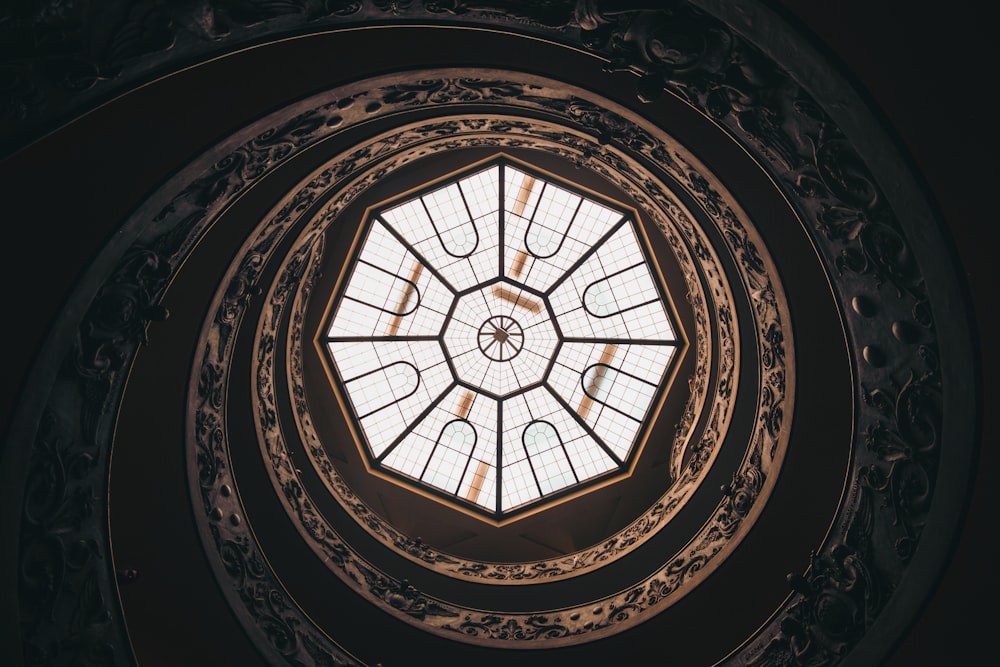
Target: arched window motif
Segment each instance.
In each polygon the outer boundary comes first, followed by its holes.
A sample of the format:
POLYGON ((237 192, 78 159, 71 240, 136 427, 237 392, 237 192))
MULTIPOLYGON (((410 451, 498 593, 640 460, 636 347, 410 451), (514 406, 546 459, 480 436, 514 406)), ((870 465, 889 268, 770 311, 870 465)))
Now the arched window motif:
POLYGON ((561 446, 561 441, 558 432, 552 424, 546 421, 537 420, 529 423, 522 433, 522 441, 529 457, 556 446, 561 446))
POLYGON ((526 230, 524 241, 528 252, 536 258, 547 259, 557 254, 561 248, 583 202, 581 198, 558 188, 550 187, 546 184, 540 199, 539 208, 546 212, 541 212, 537 209, 526 230))
POLYGON ((456 419, 445 424, 440 433, 430 456, 419 478, 429 484, 451 493, 456 493, 477 443, 477 432, 473 425, 466 419, 456 419))
POLYGON ((466 203, 461 188, 457 183, 423 196, 421 200, 436 235, 446 253, 457 258, 467 258, 475 252, 479 245, 480 235, 466 203))
POLYGON ((420 305, 420 293, 416 283, 422 271, 422 266, 416 262, 409 278, 404 278, 364 260, 359 260, 349 288, 345 298, 354 301, 397 317, 404 317, 413 313, 420 305))
POLYGON ((359 419, 363 419, 405 399, 414 394, 419 386, 420 380, 419 370, 409 362, 399 361, 372 370, 348 380, 344 383, 352 399, 359 419))
POLYGON ((655 394, 657 385, 603 363, 590 365, 581 375, 581 382, 585 394, 588 398, 636 421, 641 421, 655 394))
POLYGON ((583 304, 586 311, 594 317, 603 318, 614 316, 640 307, 658 302, 660 299, 651 280, 645 263, 639 263, 609 275, 588 285, 583 294, 583 304))
POLYGON ((543 496, 575 483, 579 481, 563 445, 560 435, 554 425, 547 421, 536 420, 529 423, 522 432, 522 443, 532 468, 539 491, 543 496))

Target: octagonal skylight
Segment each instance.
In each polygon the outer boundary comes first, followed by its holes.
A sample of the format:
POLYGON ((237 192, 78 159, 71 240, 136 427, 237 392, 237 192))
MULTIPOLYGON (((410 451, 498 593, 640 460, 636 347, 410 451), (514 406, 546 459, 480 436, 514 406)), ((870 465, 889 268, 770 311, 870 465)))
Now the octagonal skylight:
POLYGON ((325 326, 323 339, 336 383, 370 466, 399 481, 498 520, 628 470, 661 399, 681 342, 666 294, 634 213, 505 157, 497 157, 368 213, 325 326))

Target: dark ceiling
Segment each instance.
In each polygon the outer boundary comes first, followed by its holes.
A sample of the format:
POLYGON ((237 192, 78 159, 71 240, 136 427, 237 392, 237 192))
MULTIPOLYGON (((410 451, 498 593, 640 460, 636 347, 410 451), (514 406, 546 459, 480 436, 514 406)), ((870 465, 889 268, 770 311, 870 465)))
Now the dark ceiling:
MULTIPOLYGON (((430 42, 401 30, 398 42, 370 44, 359 34, 343 39, 314 36, 253 49, 175 74, 116 99, 5 157, 1 165, 7 258, 3 264, 9 357, 3 415, 5 481, 18 462, 13 444, 18 435, 9 430, 19 406, 38 399, 26 392, 34 362, 77 280, 140 202, 168 177, 234 130, 274 109, 268 105, 318 92, 329 84, 331 63, 347 63, 357 76, 389 69, 412 48, 420 48, 422 62, 468 64, 471 55, 446 39, 430 42), (325 58, 315 58, 320 41, 325 58)), ((817 40, 817 45, 841 64, 894 134, 936 203, 954 247, 940 249, 943 256, 955 253, 964 269, 982 355, 982 406, 996 402, 996 348, 990 345, 997 278, 992 196, 998 174, 993 158, 998 151, 989 99, 996 59, 987 31, 988 17, 978 3, 964 0, 924 12, 903 1, 818 3, 803 1, 768 2, 817 40)), ((994 565, 997 542, 991 483, 1000 466, 994 443, 1000 442, 996 424, 985 419, 967 514, 954 518, 964 526, 945 574, 886 666, 977 664, 991 649, 1000 589, 994 565)), ((189 623, 217 624, 215 639, 206 640, 202 656, 208 661, 252 665, 259 659, 233 619, 214 615, 212 605, 193 598, 184 605, 152 614, 147 607, 136 612, 133 637, 141 665, 168 664, 153 656, 185 655, 178 647, 197 638, 189 623)), ((170 470, 163 474, 133 443, 122 447, 120 464, 149 478, 133 479, 134 488, 168 496, 164 480, 181 472, 180 456, 154 459, 170 470)), ((175 358, 146 358, 140 371, 182 394, 187 380, 171 364, 189 365, 194 349, 178 349, 175 358)), ((188 313, 177 303, 169 320, 151 327, 151 338, 200 323, 201 313, 188 313)), ((209 576, 205 565, 193 557, 165 576, 159 586, 182 586, 184 577, 209 576)), ((152 413, 125 411, 119 432, 140 439, 145 421, 160 418, 152 413)), ((127 522, 152 532, 170 530, 137 507, 127 522)), ((17 587, 15 557, 6 550, 0 556, 6 591, 17 587)), ((200 553, 193 534, 177 534, 179 554, 200 553)), ((5 624, 2 645, 19 646, 16 624, 5 624)), ((621 98, 630 95, 632 75, 620 74, 621 98)), ((532 54, 509 54, 530 71, 532 54)), ((20 502, 3 490, 4 508, 20 502)), ((213 266, 204 267, 205 284, 212 284, 213 266)), ((6 514, 4 526, 17 526, 18 516, 6 514)), ((141 536, 133 541, 137 558, 144 546, 141 536)), ((484 34, 480 47, 488 54, 491 37, 484 34)), ((150 563, 170 558, 163 553, 148 556, 150 563)))

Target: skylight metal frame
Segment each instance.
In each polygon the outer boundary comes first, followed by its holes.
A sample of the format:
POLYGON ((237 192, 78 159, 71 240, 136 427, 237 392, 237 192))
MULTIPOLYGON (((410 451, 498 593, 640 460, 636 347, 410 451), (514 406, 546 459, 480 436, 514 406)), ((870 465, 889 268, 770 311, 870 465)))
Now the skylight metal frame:
MULTIPOLYGON (((636 211, 504 154, 498 154, 390 199, 366 211, 316 339, 340 403, 345 412, 367 468, 373 473, 498 525, 524 516, 552 503, 577 496, 630 474, 643 447, 687 346, 687 341, 636 211), (495 292, 507 290, 514 296, 495 294, 497 299, 509 301, 518 308, 522 294, 531 296, 524 303, 539 304, 554 332, 555 340, 543 370, 537 379, 505 392, 491 391, 462 377, 445 339, 461 300, 489 288, 495 292), (370 443, 363 421, 371 412, 360 415, 348 385, 359 377, 345 377, 332 344, 371 342, 377 339, 381 342, 437 342, 452 378, 406 425, 387 446, 376 448, 370 443), (549 383, 565 344, 602 345, 604 352, 624 346, 669 346, 674 351, 664 363, 654 390, 647 400, 636 430, 624 452, 608 445, 582 412, 584 401, 611 407, 590 395, 583 384, 585 374, 592 364, 579 373, 584 397, 577 409, 549 383), (551 296, 588 262, 597 257, 598 250, 624 229, 631 230, 639 255, 634 255, 632 265, 604 272, 584 288, 641 266, 646 266, 656 298, 606 314, 607 319, 655 303, 661 304, 671 337, 651 340, 626 336, 569 336, 561 329, 551 296), (421 307, 421 291, 418 284, 424 272, 432 277, 453 296, 439 328, 432 333, 410 334, 333 336, 333 330, 352 283, 358 262, 366 262, 411 286, 417 302, 405 312, 409 315, 421 307), (391 467, 386 463, 408 438, 416 433, 443 402, 458 392, 496 402, 495 459, 476 458, 478 444, 466 453, 461 475, 453 492, 422 482, 439 447, 449 447, 441 441, 443 430, 437 435, 418 476, 391 467), (468 261, 479 251, 484 237, 493 238, 488 234, 481 234, 475 223, 488 218, 490 214, 476 216, 460 183, 496 168, 497 172, 496 247, 496 275, 458 289, 449 279, 445 270, 434 265, 418 246, 434 237, 448 257, 468 261), (544 414, 525 424, 520 437, 508 445, 504 437, 504 404, 543 388, 551 399, 615 466, 584 478, 576 471, 595 461, 575 461, 561 433, 544 414), (541 290, 509 276, 510 271, 520 276, 527 261, 545 260, 558 256, 569 238, 569 233, 585 203, 618 214, 615 221, 565 268, 541 290), (424 198, 452 187, 462 196, 452 200, 453 209, 461 206, 472 224, 475 240, 471 249, 463 253, 452 253, 424 198), (532 251, 529 235, 534 227, 550 220, 535 220, 548 187, 565 199, 565 193, 578 198, 572 215, 552 253, 532 251), (524 248, 508 267, 506 242, 509 216, 515 214, 518 202, 509 213, 506 208, 508 168, 543 184, 533 202, 530 188, 520 214, 533 204, 529 217, 513 221, 527 224, 524 233, 524 248), (373 228, 380 225, 414 260, 412 273, 405 275, 396 274, 362 257, 373 228), (388 213, 417 201, 431 223, 434 236, 414 242, 386 219, 388 213), (531 477, 522 474, 522 483, 533 481, 537 494, 513 504, 504 504, 504 464, 505 452, 517 462, 526 461, 531 477), (558 443, 544 452, 556 452, 544 460, 530 454, 524 440, 527 429, 537 423, 547 423, 554 430, 558 443), (553 475, 566 473, 554 473, 559 451, 563 455, 573 479, 571 484, 545 490, 553 475), (495 501, 490 509, 477 501, 486 482, 492 482, 495 501), (484 464, 496 474, 491 481, 483 473, 484 464), (550 468, 542 478, 537 470, 547 463, 550 468), (521 458, 514 445, 519 445, 524 451, 521 458), (464 483, 471 469, 471 485, 464 483)), ((370 302, 367 306, 391 314, 398 320, 406 316, 400 314, 410 302, 406 296, 392 310, 370 302)), ((466 408, 463 416, 452 415, 450 424, 460 421, 471 424, 466 418, 470 412, 466 408)), ((393 400, 384 407, 395 406, 415 393, 415 389, 407 395, 393 400)), ((462 227, 463 223, 445 227, 442 232, 449 233, 462 227)), ((627 371, 616 368, 624 376, 631 376, 627 371)), ((381 370, 391 362, 368 372, 381 370)), ((437 251, 432 244, 424 249, 437 251)), ((398 323, 388 330, 398 331, 398 323)), ((635 416, 621 413, 635 421, 635 416)))

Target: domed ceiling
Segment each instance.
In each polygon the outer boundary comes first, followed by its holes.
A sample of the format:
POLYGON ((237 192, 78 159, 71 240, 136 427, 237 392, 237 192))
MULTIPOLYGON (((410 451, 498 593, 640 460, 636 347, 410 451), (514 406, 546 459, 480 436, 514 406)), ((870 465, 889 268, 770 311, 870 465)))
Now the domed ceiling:
MULTIPOLYGON (((41 7, 9 21, 13 57, 7 67, 13 163, 47 159, 45 134, 108 121, 123 138, 143 114, 172 127, 105 150, 137 161, 116 170, 128 197, 86 201, 102 219, 59 220, 98 249, 61 270, 72 274, 15 406, 3 471, 17 537, 9 554, 23 664, 464 665, 632 664, 641 656, 684 665, 875 665, 889 658, 947 565, 973 478, 981 409, 980 368, 966 286, 935 204, 863 93, 781 13, 752 2, 422 2, 400 1, 145 6, 103 18, 75 6, 41 7), (72 50, 70 36, 91 36, 93 48, 72 50)), ((61 157, 85 171, 87 161, 64 142, 61 157)))

